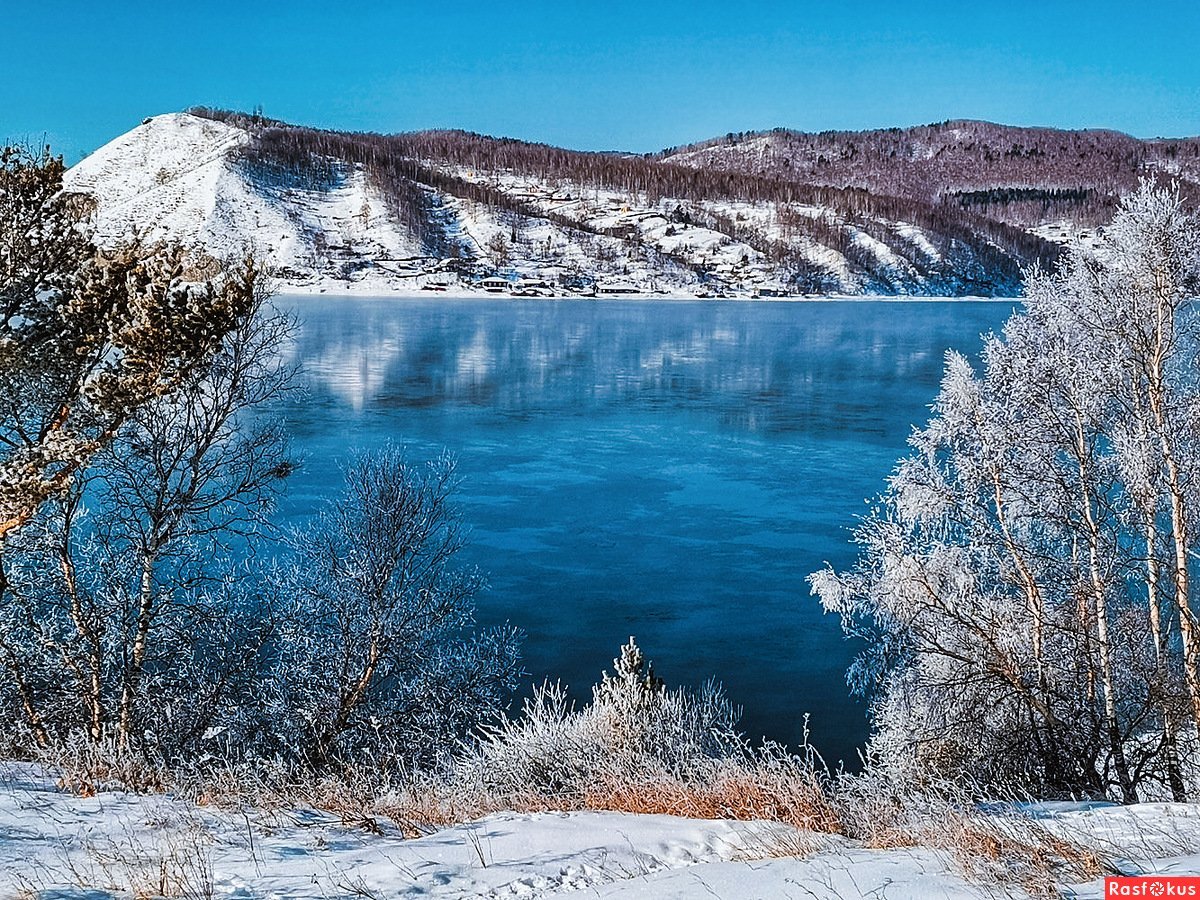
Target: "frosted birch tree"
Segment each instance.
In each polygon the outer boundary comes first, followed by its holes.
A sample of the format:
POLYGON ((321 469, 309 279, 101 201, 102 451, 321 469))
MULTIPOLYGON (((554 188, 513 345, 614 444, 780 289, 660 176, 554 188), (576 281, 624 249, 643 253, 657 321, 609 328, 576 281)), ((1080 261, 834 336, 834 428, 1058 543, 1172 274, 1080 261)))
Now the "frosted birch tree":
POLYGON ((911 437, 912 454, 900 462, 877 506, 856 531, 863 553, 851 572, 813 574, 813 592, 869 645, 850 674, 857 689, 874 697, 874 758, 903 778, 920 779, 965 775, 983 782, 1061 795, 1114 796, 1131 803, 1144 791, 1185 796, 1200 715, 1200 646, 1190 591, 1199 501, 1194 473, 1200 461, 1200 342, 1194 298, 1200 257, 1197 226, 1173 191, 1148 183, 1126 198, 1096 251, 1071 250, 1056 273, 1029 276, 1025 309, 1011 317, 1001 334, 986 337, 980 373, 962 356, 951 352, 930 422, 911 437))
POLYGON ((273 501, 293 468, 282 423, 261 409, 289 393, 292 372, 280 363, 277 350, 292 328, 289 317, 272 310, 260 294, 249 317, 236 324, 207 362, 191 369, 171 393, 142 403, 108 444, 7 543, 4 573, 8 592, 0 620, 0 645, 28 688, 15 728, 32 727, 39 744, 80 739, 95 745, 111 741, 118 751, 145 750, 165 757, 195 750, 206 730, 229 725, 228 709, 255 706, 247 683, 257 675, 255 655, 269 632, 270 611, 255 595, 252 573, 239 570, 239 558, 252 554, 268 525, 273 501))

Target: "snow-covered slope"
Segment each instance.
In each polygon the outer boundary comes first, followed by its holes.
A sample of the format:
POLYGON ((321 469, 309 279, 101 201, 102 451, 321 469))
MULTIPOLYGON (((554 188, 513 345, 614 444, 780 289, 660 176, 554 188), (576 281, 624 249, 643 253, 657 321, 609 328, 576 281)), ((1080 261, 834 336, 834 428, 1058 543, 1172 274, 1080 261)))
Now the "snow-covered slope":
MULTIPOLYGON (((575 894, 632 900, 655 898, 817 898, 823 900, 866 898, 987 898, 1028 896, 1018 887, 966 880, 951 854, 916 848, 870 850, 838 838, 808 835, 776 825, 597 812, 524 814, 503 813, 408 840, 390 822, 378 820, 371 829, 351 826, 310 808, 228 811, 194 805, 167 797, 104 793, 85 798, 59 791, 42 769, 7 763, 0 772, 0 896, 63 900, 156 897, 288 898, 295 900, 342 897, 531 898, 575 894)), ((1065 805, 1041 811, 1047 830, 1087 844, 1129 873, 1188 874, 1200 864, 1200 814, 1195 806, 1162 804, 1127 807, 1065 805)), ((1069 897, 1103 897, 1100 880, 1068 887, 1069 897)))
POLYGON ((420 255, 420 247, 409 232, 386 214, 386 204, 358 169, 346 169, 336 187, 327 191, 282 190, 256 182, 238 161, 238 153, 252 138, 246 131, 231 125, 186 114, 170 114, 152 118, 93 153, 66 173, 65 189, 92 195, 97 203, 95 226, 99 242, 115 243, 137 234, 147 240, 171 240, 222 259, 250 252, 266 260, 291 287, 336 285, 360 271, 359 282, 385 287, 390 280, 388 272, 361 272, 387 263, 420 255))

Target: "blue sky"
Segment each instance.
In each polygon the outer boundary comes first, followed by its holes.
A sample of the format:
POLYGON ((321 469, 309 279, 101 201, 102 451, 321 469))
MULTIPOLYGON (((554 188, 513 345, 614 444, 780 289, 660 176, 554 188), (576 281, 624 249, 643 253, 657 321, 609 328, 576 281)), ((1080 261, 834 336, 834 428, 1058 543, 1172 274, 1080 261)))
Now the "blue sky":
POLYGON ((261 103, 267 115, 309 125, 385 132, 451 126, 589 149, 651 150, 734 131, 781 126, 809 130, 902 126, 960 117, 1065 127, 1111 127, 1144 137, 1200 134, 1200 3, 1006 2, 891 3, 576 2, 326 2, 254 0, 208 2, 5 3, 0 32, 0 140, 49 141, 72 162, 151 115, 199 104, 248 109, 261 103))

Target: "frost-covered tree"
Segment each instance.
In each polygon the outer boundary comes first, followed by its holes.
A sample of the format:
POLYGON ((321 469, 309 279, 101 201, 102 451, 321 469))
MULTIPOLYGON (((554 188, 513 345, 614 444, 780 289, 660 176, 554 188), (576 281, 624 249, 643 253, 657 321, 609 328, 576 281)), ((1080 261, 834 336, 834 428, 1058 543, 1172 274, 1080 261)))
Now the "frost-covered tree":
POLYGON ((445 455, 426 463, 411 463, 400 448, 388 447, 362 456, 347 467, 344 493, 331 502, 313 525, 295 537, 292 564, 278 574, 275 588, 289 599, 273 683, 275 720, 285 752, 317 768, 367 755, 399 762, 430 762, 483 721, 498 715, 520 675, 519 634, 508 628, 473 630, 474 599, 485 584, 479 571, 459 565, 457 557, 465 544, 465 530, 451 496, 457 482, 453 460, 445 455))
POLYGON ((497 267, 502 267, 508 264, 510 253, 513 245, 505 236, 503 232, 497 231, 491 237, 486 244, 486 248, 492 260, 497 267))
POLYGON ((253 698, 247 686, 256 676, 257 650, 269 634, 270 616, 249 588, 254 580, 238 563, 264 531, 275 494, 292 468, 281 423, 256 410, 287 392, 291 373, 279 363, 278 346, 291 327, 287 317, 272 310, 260 294, 250 316, 238 322, 204 363, 191 367, 172 392, 140 404, 109 443, 8 542, 3 568, 9 595, 0 622, 0 645, 21 681, 14 680, 25 711, 16 728, 32 728, 38 743, 60 743, 79 735, 91 743, 111 742, 122 752, 138 748, 169 757, 196 750, 205 731, 229 726, 229 711, 253 698))
POLYGON ((987 336, 979 374, 962 355, 950 353, 931 421, 911 437, 912 453, 898 465, 879 504, 856 530, 862 553, 854 570, 813 574, 812 584, 827 609, 840 613, 847 628, 869 640, 850 676, 857 690, 874 695, 874 758, 901 776, 919 779, 965 775, 985 782, 1065 795, 1114 795, 1132 802, 1142 789, 1182 797, 1196 760, 1180 746, 1195 747, 1198 646, 1190 584, 1200 502, 1194 475, 1200 462, 1200 335, 1194 299, 1200 260, 1200 232, 1174 192, 1146 183, 1124 200, 1098 251, 1073 250, 1056 273, 1030 276, 1024 311, 1014 314, 1000 335, 987 336))
MULTIPOLYGON (((62 192, 63 161, 10 146, 0 149, 0 615, 6 622, 0 637, 0 667, 21 715, 16 717, 40 746, 49 743, 56 724, 47 719, 44 671, 32 662, 57 655, 62 666, 78 659, 64 654, 26 601, 27 585, 16 581, 12 545, 23 530, 45 530, 37 518, 49 504, 78 489, 93 464, 153 405, 166 402, 211 361, 228 335, 249 317, 255 305, 258 270, 252 262, 219 266, 211 276, 189 271, 187 255, 179 248, 131 242, 115 249, 100 249, 87 236, 91 201, 62 192), (15 639, 24 627, 27 640, 15 639)), ((87 682, 102 680, 109 674, 91 663, 78 674, 87 682)), ((99 632, 81 639, 96 642, 99 632)))
POLYGON ((60 492, 100 449, 107 445, 133 413, 148 401, 171 393, 190 370, 211 356, 227 332, 251 310, 258 271, 252 263, 224 268, 215 279, 185 279, 185 255, 177 248, 137 245, 102 251, 86 237, 88 200, 62 192, 62 160, 6 146, 0 149, 0 398, 0 541, 29 520, 44 501, 60 492))

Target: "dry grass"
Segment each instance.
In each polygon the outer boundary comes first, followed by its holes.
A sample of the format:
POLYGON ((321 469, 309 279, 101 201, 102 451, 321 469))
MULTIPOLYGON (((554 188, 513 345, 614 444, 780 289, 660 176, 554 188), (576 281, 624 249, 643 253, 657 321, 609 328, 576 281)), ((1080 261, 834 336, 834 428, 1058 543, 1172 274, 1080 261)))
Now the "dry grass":
POLYGON ((1016 885, 1033 897, 1059 897, 1059 884, 1085 882, 1118 871, 1102 852, 1058 835, 1033 818, 1016 812, 981 811, 967 799, 932 795, 899 795, 869 777, 849 780, 837 803, 847 826, 846 835, 866 848, 884 850, 923 848, 934 850, 955 870, 976 884, 1008 886, 1016 885))
POLYGON ((120 840, 88 841, 85 846, 86 854, 82 859, 65 858, 64 863, 77 887, 88 890, 95 889, 120 893, 136 900, 212 900, 215 891, 211 857, 212 835, 202 823, 190 820, 170 823, 170 827, 162 833, 150 835, 128 833, 120 840))
POLYGON ((844 831, 836 804, 824 781, 804 760, 775 752, 753 758, 708 761, 703 777, 695 773, 685 780, 654 769, 592 772, 588 788, 500 789, 456 772, 448 775, 410 774, 394 783, 381 778, 377 770, 348 768, 325 776, 274 773, 272 778, 224 771, 218 778, 174 783, 175 791, 200 804, 222 808, 279 811, 301 804, 336 816, 344 825, 378 833, 390 823, 407 837, 417 837, 447 826, 471 821, 501 811, 528 813, 594 810, 697 818, 777 822, 812 832, 835 834, 844 831))
POLYGON ((40 760, 58 774, 58 787, 83 796, 93 796, 99 792, 117 790, 143 794, 160 793, 166 790, 170 781, 170 774, 166 768, 135 753, 120 748, 112 741, 92 742, 80 737, 46 750, 40 760))
POLYGON ((729 819, 747 821, 775 821, 810 831, 831 834, 843 831, 836 808, 820 784, 808 773, 797 771, 785 772, 731 766, 710 780, 699 782, 685 782, 673 779, 656 779, 639 782, 616 782, 599 785, 584 795, 584 808, 634 813, 661 814, 704 819, 729 819))
MULTIPOLYGON (((670 774, 652 759, 598 758, 600 767, 571 770, 565 783, 544 779, 527 786, 506 777, 490 783, 487 770, 468 766, 442 775, 410 773, 392 783, 373 768, 345 768, 327 775, 278 770, 232 768, 173 775, 136 757, 81 743, 58 751, 50 762, 58 769, 62 786, 87 796, 109 788, 153 793, 168 787, 199 804, 283 814, 301 804, 334 815, 345 825, 373 833, 398 832, 411 839, 497 812, 562 812, 594 810, 764 823, 746 834, 745 858, 802 857, 848 845, 872 849, 926 848, 939 854, 948 866, 976 884, 1003 888, 1017 885, 1032 896, 1059 897, 1059 884, 1085 882, 1116 871, 1104 852, 1061 837, 1034 819, 1014 813, 980 811, 950 786, 924 795, 905 792, 872 775, 832 779, 814 764, 812 756, 795 756, 773 747, 729 758, 696 760, 686 778, 670 774)), ((136 895, 196 898, 205 896, 204 854, 192 845, 179 853, 169 846, 141 856, 127 847, 94 850, 92 856, 109 881, 136 895)))
POLYGON ((932 823, 924 829, 922 844, 948 854, 957 868, 968 878, 977 882, 1019 885, 1032 896, 1059 897, 1061 884, 1090 881, 1117 871, 1100 853, 1054 834, 1031 818, 969 812, 949 817, 943 824, 932 823))
POLYGON ((845 840, 839 835, 818 833, 772 822, 766 822, 743 833, 740 838, 741 844, 733 858, 738 861, 751 862, 767 859, 802 859, 823 853, 840 852, 845 849, 845 840))

